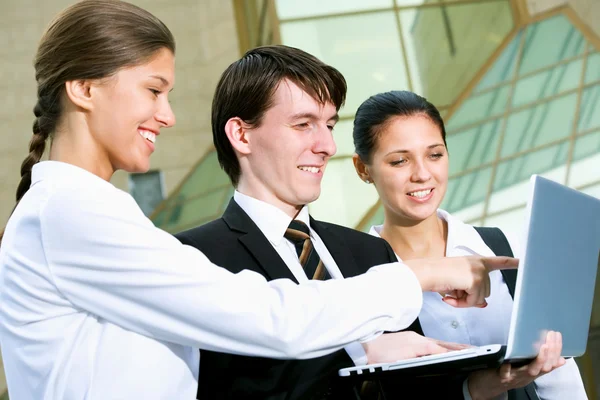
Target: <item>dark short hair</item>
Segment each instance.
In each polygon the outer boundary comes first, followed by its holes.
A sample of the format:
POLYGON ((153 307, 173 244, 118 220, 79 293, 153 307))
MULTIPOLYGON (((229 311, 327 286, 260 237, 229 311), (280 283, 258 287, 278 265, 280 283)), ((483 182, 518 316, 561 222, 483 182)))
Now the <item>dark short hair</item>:
POLYGON ((395 117, 407 117, 415 115, 423 115, 429 118, 440 129, 444 145, 446 145, 446 133, 443 120, 437 108, 423 97, 409 91, 388 91, 390 92, 380 93, 372 96, 363 102, 358 109, 354 121, 353 136, 355 151, 364 163, 370 163, 373 151, 381 134, 385 129, 388 122, 395 117))
POLYGON ((321 104, 332 103, 338 111, 345 102, 347 87, 344 77, 338 70, 322 62, 315 57, 299 49, 281 45, 274 45, 255 48, 249 51, 239 60, 231 64, 222 75, 216 89, 212 105, 212 125, 213 141, 221 167, 226 172, 234 186, 238 184, 241 173, 239 161, 225 133, 225 126, 228 120, 236 116, 252 127, 259 127, 264 115, 273 105, 273 96, 279 85, 285 79, 290 80, 321 104))

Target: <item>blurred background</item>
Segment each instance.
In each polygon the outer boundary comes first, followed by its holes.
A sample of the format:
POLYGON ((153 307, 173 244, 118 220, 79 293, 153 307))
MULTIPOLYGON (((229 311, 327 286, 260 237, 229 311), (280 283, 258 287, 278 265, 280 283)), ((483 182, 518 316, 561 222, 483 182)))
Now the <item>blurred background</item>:
MULTIPOLYGON (((450 160, 450 183, 443 207, 473 225, 496 226, 517 237, 523 222, 529 175, 537 173, 600 198, 600 0, 290 0, 132 0, 136 4, 154 13, 170 27, 177 41, 176 84, 170 100, 177 116, 177 125, 159 137, 150 172, 143 174, 116 173, 112 183, 131 193, 157 226, 174 233, 219 218, 234 190, 220 168, 211 142, 210 107, 214 89, 222 71, 251 47, 276 43, 299 47, 342 71, 348 82, 348 98, 335 132, 339 153, 329 162, 320 199, 309 207, 313 217, 362 230, 382 221, 383 213, 374 188, 357 178, 352 163, 352 118, 359 104, 372 94, 393 89, 408 89, 424 96, 440 109, 447 125, 450 160)), ((36 92, 32 61, 40 36, 54 15, 74 1, 56 0, 2 0, 3 13, 0 17, 0 86, 2 90, 0 168, 0 226, 4 225, 13 207, 20 165, 28 151, 36 92)), ((600 375, 600 293, 597 289, 587 353, 577 360, 590 399, 598 399, 600 375)), ((4 374, 0 374, 0 399, 5 390, 4 374)))

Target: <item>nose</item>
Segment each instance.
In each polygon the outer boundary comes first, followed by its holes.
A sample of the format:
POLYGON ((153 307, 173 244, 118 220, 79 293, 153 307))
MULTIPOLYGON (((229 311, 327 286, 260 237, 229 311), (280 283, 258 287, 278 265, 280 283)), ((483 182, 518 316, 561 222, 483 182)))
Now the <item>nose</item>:
POLYGON ((316 139, 314 144, 313 151, 316 153, 322 154, 329 158, 333 156, 337 151, 337 147, 333 137, 333 132, 326 126, 320 129, 319 130, 316 136, 315 134, 316 139))
POLYGON ((164 99, 159 109, 155 115, 156 120, 164 127, 167 128, 174 126, 176 122, 176 119, 170 104, 167 99, 164 99))
POLYGON ((411 176, 411 180, 414 182, 426 182, 431 178, 431 174, 427 167, 427 166, 424 160, 415 160, 412 164, 413 168, 411 176))

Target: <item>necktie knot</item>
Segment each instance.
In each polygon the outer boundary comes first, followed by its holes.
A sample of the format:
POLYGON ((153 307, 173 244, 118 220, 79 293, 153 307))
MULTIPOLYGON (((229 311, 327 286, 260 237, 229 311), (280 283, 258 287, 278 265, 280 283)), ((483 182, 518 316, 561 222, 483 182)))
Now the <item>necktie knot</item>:
POLYGON ((292 220, 285 232, 284 237, 292 242, 296 244, 302 244, 306 240, 310 238, 310 232, 308 226, 303 222, 299 220, 292 220))

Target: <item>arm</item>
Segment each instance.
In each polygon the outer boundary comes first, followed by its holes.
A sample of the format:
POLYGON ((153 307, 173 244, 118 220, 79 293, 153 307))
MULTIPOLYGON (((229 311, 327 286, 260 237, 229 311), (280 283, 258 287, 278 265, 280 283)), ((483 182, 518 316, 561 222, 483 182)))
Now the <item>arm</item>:
POLYGON ((274 358, 308 358, 327 354, 379 331, 403 329, 414 320, 421 307, 421 289, 412 271, 399 264, 379 266, 360 276, 343 280, 314 281, 299 286, 288 280, 266 281, 261 275, 248 271, 233 274, 213 264, 200 252, 179 242, 169 234, 154 227, 130 196, 118 192, 104 196, 75 190, 67 190, 55 194, 49 199, 40 217, 43 243, 48 263, 56 286, 73 305, 132 331, 162 340, 217 351, 274 358))

